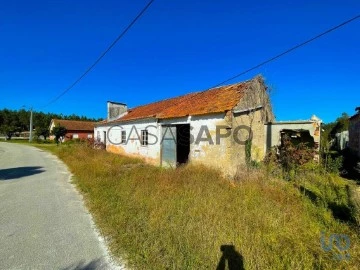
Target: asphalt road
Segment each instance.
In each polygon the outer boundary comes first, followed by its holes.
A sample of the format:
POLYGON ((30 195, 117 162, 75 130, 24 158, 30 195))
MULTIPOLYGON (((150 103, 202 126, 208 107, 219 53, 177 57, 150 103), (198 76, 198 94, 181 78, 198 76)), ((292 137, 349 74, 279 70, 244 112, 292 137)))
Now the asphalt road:
POLYGON ((3 142, 0 146, 0 269, 78 269, 123 269, 115 264, 109 257, 103 240, 97 233, 91 217, 84 206, 81 196, 70 182, 71 175, 64 164, 53 155, 33 147, 3 142))

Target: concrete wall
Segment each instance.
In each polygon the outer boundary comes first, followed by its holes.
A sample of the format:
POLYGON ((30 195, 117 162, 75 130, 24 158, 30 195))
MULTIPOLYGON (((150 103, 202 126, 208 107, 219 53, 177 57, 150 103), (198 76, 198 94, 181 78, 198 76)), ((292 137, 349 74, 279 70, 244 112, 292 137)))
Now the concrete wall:
POLYGON ((117 119, 123 115, 126 114, 128 109, 126 104, 116 102, 108 101, 107 104, 107 120, 109 121, 117 119))
POLYGON ((312 136, 314 140, 315 146, 314 146, 316 153, 313 160, 319 161, 320 157, 319 155, 320 149, 320 141, 321 131, 320 133, 321 125, 321 121, 310 120, 308 121, 295 121, 283 122, 269 123, 264 125, 265 143, 265 149, 269 150, 272 147, 281 145, 281 130, 308 130, 310 135, 312 136))
MULTIPOLYGON (((190 146, 189 162, 195 164, 204 164, 210 167, 219 169, 225 172, 229 171, 230 151, 231 151, 229 142, 231 139, 231 135, 226 138, 221 138, 217 140, 216 132, 217 126, 229 126, 229 124, 225 119, 225 113, 221 113, 219 114, 213 114, 198 116, 192 116, 190 121, 191 129, 190 133, 193 139, 193 141, 190 146), (207 138, 207 130, 211 136, 207 138)), ((226 130, 222 130, 222 134, 226 132, 226 130)))
POLYGON ((95 135, 95 139, 99 139, 101 142, 105 142, 107 150, 114 153, 125 154, 135 157, 139 157, 144 159, 148 162, 156 165, 160 164, 160 139, 160 125, 155 121, 142 120, 140 121, 118 124, 111 126, 102 126, 96 127, 94 133, 95 135), (148 139, 149 145, 141 145, 141 130, 144 130, 147 129, 149 133, 148 139), (121 131, 126 131, 126 144, 121 143, 121 131), (104 136, 106 131, 106 139, 104 136))
POLYGON ((229 121, 230 121, 233 133, 237 133, 237 137, 240 138, 241 143, 235 141, 233 136, 230 145, 231 150, 230 157, 231 155, 230 170, 231 174, 235 174, 237 170, 242 170, 246 163, 245 142, 251 134, 251 160, 260 161, 265 157, 266 149, 264 146, 265 141, 264 124, 268 122, 274 121, 274 116, 272 110, 270 99, 267 93, 267 89, 261 77, 259 77, 255 80, 253 80, 250 86, 244 94, 244 96, 239 103, 228 116, 229 121), (239 132, 235 131, 238 127, 239 132))
POLYGON ((314 139, 315 143, 320 144, 320 123, 316 121, 296 121, 290 122, 278 122, 265 124, 265 129, 264 130, 266 141, 265 139, 266 146, 266 150, 274 146, 277 146, 281 144, 281 131, 285 129, 298 130, 308 130, 310 134, 314 139))
POLYGON ((242 143, 236 142, 234 139, 231 141, 232 145, 232 159, 235 164, 245 164, 245 141, 252 135, 251 145, 251 159, 254 160, 259 161, 263 159, 265 155, 264 143, 265 137, 263 130, 264 124, 262 118, 263 110, 259 110, 250 113, 234 114, 232 124, 233 132, 236 132, 238 137, 242 143), (237 132, 235 131, 236 127, 240 127, 244 127, 237 132))
POLYGON ((136 121, 129 123, 110 126, 100 126, 95 128, 94 132, 95 138, 102 142, 106 142, 106 149, 111 152, 120 153, 143 158, 147 161, 153 164, 160 165, 161 147, 162 126, 167 125, 190 124, 191 129, 190 134, 192 140, 190 145, 189 162, 206 164, 210 166, 221 167, 222 162, 227 156, 224 146, 226 140, 221 140, 219 145, 216 145, 216 125, 225 125, 224 119, 225 113, 202 116, 198 116, 149 121, 150 120, 136 121), (147 128, 149 132, 149 145, 143 147, 137 136, 136 131, 141 135, 141 130, 147 128), (211 137, 209 141, 204 141, 196 142, 197 137, 202 134, 202 138, 206 139, 206 134, 200 131, 202 127, 206 127, 210 133, 211 137), (129 136, 127 144, 120 144, 121 130, 125 130, 127 137, 129 136), (104 137, 106 131, 107 136, 106 141, 104 137))

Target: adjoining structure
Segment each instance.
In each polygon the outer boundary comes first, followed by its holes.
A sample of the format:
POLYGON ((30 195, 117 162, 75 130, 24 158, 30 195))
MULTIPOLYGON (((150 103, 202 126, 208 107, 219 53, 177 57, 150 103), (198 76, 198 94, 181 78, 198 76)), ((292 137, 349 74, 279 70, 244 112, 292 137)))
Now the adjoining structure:
POLYGON ((280 145, 284 136, 288 136, 294 144, 301 143, 306 143, 308 147, 312 147, 316 151, 315 160, 319 160, 320 141, 321 131, 321 120, 315 116, 312 116, 310 120, 285 121, 270 123, 265 123, 266 145, 266 149, 270 149, 272 147, 280 145))
POLYGON ((246 159, 246 144, 251 146, 251 160, 262 160, 265 154, 264 144, 265 140, 264 123, 273 122, 274 118, 267 90, 262 77, 258 76, 250 80, 243 82, 211 89, 206 91, 193 93, 129 109, 122 103, 108 102, 108 115, 107 120, 96 124, 95 131, 95 137, 105 143, 108 151, 136 156, 145 158, 148 162, 164 166, 176 166, 187 162, 204 164, 221 169, 224 172, 231 175, 235 174, 238 165, 244 164, 246 159))
MULTIPOLYGON (((86 139, 93 138, 95 123, 95 122, 88 121, 66 120, 56 119, 52 119, 49 127, 50 133, 55 126, 61 126, 66 128, 67 132, 64 138, 63 137, 63 141, 74 139, 86 139)), ((54 139, 54 135, 53 137, 51 134, 50 139, 54 139)))
POLYGON ((351 151, 354 152, 360 159, 360 107, 358 107, 355 109, 357 112, 357 113, 349 118, 350 121, 349 126, 349 141, 348 145, 351 151))

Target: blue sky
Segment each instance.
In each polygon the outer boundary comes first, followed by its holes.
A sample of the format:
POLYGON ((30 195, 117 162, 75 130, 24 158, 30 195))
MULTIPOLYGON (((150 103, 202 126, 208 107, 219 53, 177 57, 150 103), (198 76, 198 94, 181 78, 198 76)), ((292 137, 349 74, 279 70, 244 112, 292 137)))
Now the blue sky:
MULTIPOLYGON (((106 117, 106 100, 123 102, 132 107, 167 98, 206 89, 334 26, 360 13, 360 0, 285 1, 246 1, 224 0, 220 1, 156 0, 144 15, 89 74, 81 82, 55 103, 47 107, 42 107, 58 95, 85 71, 148 2, 142 0, 134 1, 15 1, 3 1, 0 11, 0 108, 20 109, 23 105, 47 112, 84 115, 90 117, 106 117)), ((326 122, 332 121, 343 112, 353 114, 355 107, 360 106, 360 19, 279 59, 233 81, 238 82, 262 73, 271 89, 272 104, 277 120, 309 119, 314 113, 326 122)))

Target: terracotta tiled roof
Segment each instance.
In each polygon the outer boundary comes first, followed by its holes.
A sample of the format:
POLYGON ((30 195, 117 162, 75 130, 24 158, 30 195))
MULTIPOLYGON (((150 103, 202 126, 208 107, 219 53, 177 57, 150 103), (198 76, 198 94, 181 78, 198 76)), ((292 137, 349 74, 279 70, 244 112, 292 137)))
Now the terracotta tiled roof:
POLYGON ((108 120, 107 119, 100 121, 96 122, 96 124, 103 124, 108 122, 108 120))
POLYGON ((239 102, 249 82, 243 82, 235 84, 211 89, 205 91, 192 93, 185 95, 137 107, 129 110, 127 114, 120 118, 110 122, 118 122, 155 117, 153 118, 163 119, 198 115, 225 112, 234 108, 239 102))
POLYGON ((96 122, 86 121, 67 120, 53 119, 53 121, 55 125, 59 125, 64 127, 69 131, 73 130, 84 131, 92 131, 94 130, 94 126, 96 122))

